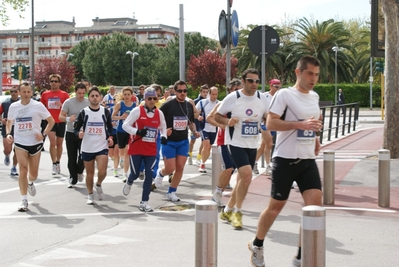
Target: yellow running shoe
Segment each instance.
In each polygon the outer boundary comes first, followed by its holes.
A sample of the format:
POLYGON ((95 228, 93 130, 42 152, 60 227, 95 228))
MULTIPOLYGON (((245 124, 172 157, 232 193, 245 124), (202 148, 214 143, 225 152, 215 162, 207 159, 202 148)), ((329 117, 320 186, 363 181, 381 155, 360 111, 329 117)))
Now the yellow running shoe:
POLYGON ((231 218, 231 223, 233 227, 237 230, 241 230, 242 228, 242 214, 239 210, 238 212, 233 212, 231 218))
POLYGON ((229 212, 224 212, 224 209, 222 209, 220 213, 220 219, 229 223, 231 223, 232 210, 228 211, 229 212))

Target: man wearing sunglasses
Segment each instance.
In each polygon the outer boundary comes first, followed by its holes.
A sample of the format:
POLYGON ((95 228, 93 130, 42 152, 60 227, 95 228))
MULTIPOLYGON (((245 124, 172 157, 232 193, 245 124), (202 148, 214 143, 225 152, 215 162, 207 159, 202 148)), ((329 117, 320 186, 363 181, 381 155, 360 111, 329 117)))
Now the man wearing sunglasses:
MULTIPOLYGON (((269 176, 271 175, 272 171, 271 167, 272 165, 270 160, 271 156, 271 153, 273 145, 273 137, 270 131, 267 130, 266 126, 262 122, 261 127, 261 131, 262 141, 260 146, 257 151, 257 154, 255 163, 253 171, 255 174, 259 174, 258 165, 258 161, 262 154, 264 154, 265 159, 266 163, 266 169, 265 174, 269 176)), ((276 79, 273 79, 269 81, 269 91, 265 93, 267 101, 267 105, 269 108, 271 101, 271 100, 275 93, 281 88, 281 84, 280 80, 276 79)))
POLYGON ((176 194, 177 189, 182 177, 184 168, 188 155, 189 146, 188 135, 188 127, 198 138, 200 135, 196 130, 194 122, 194 106, 186 99, 188 90, 187 85, 185 81, 180 80, 175 83, 174 88, 176 96, 162 105, 160 109, 164 114, 167 126, 168 143, 162 145, 162 151, 164 162, 164 167, 158 171, 158 173, 154 181, 156 188, 161 188, 163 177, 174 172, 167 194, 167 199, 174 202, 176 201, 180 201, 180 199, 176 194))
POLYGON ((48 110, 52 116, 55 122, 54 126, 48 134, 48 137, 50 141, 50 155, 53 163, 52 172, 53 175, 60 174, 60 162, 63 150, 63 144, 66 126, 66 123, 61 121, 59 117, 61 111, 62 105, 69 97, 68 93, 60 89, 61 83, 61 76, 57 74, 52 74, 49 76, 50 84, 50 90, 43 92, 40 100, 43 104, 48 110))
MULTIPOLYGON (((6 126, 8 114, 8 111, 11 104, 19 100, 18 94, 18 90, 17 86, 12 86, 11 91, 10 89, 11 98, 1 103, 0 108, 0 115, 2 115, 2 133, 3 141, 4 162, 5 166, 9 166, 10 164, 10 156, 12 149, 12 142, 11 144, 7 142, 6 135, 6 126)), ((13 159, 13 165, 10 172, 11 176, 18 176, 18 173, 16 167, 17 163, 17 158, 15 153, 14 152, 13 159)), ((14 130, 14 126, 12 126, 11 135, 13 135, 14 130)))
MULTIPOLYGON (((260 76, 258 71, 254 69, 248 69, 242 73, 242 77, 243 89, 230 94, 224 98, 215 115, 216 122, 226 125, 226 133, 225 141, 232 160, 238 171, 237 181, 235 193, 236 203, 231 218, 231 224, 236 229, 242 229, 242 213, 241 211, 243 202, 252 179, 252 170, 254 165, 258 146, 259 126, 260 122, 265 119, 267 112, 266 99, 265 95, 256 90, 260 81, 260 76), (228 113, 232 113, 230 118, 225 117, 228 113)), ((226 214, 230 211, 226 205, 226 214)))
MULTIPOLYGON (((122 126, 125 131, 133 136, 127 152, 130 156, 130 174, 126 182, 123 187, 123 193, 126 197, 130 193, 131 187, 133 183, 140 175, 141 166, 144 162, 145 178, 143 185, 142 198, 138 209, 144 212, 150 212, 154 210, 148 204, 151 188, 153 176, 153 171, 157 168, 159 151, 157 142, 158 142, 159 131, 162 144, 167 144, 166 133, 166 123, 163 113, 155 105, 158 100, 158 94, 156 89, 150 86, 151 87, 146 88, 144 94, 144 105, 141 105, 133 109, 125 120, 122 126)), ((153 86, 161 88, 158 84, 153 86)))

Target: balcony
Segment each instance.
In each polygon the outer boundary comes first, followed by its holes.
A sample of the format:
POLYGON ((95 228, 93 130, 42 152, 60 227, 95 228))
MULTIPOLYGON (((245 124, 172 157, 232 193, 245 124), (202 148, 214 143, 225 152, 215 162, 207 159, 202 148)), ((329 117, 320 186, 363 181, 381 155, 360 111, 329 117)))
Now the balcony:
POLYGON ((37 42, 37 47, 50 47, 51 43, 47 42, 37 42))
POLYGON ((2 48, 7 48, 8 47, 7 43, 2 42, 4 43, 2 43, 2 48))
POLYGON ((37 54, 36 57, 37 60, 46 58, 50 58, 53 56, 50 54, 37 54))
POLYGON ((25 42, 19 42, 15 43, 14 47, 15 49, 22 48, 29 48, 29 42, 27 41, 25 42))
POLYGON ((29 60, 29 55, 16 55, 16 59, 19 60, 29 60))
POLYGON ((2 73, 7 73, 8 71, 9 70, 5 67, 2 67, 2 73))
POLYGON ((61 41, 60 44, 61 47, 71 47, 72 45, 72 41, 61 41))

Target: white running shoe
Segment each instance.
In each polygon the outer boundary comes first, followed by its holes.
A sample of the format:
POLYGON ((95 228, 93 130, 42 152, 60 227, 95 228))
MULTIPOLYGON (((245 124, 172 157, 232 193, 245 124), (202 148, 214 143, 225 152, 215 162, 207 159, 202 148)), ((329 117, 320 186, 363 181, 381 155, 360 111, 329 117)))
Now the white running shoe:
POLYGON ((28 192, 31 196, 35 196, 36 194, 36 189, 33 183, 33 182, 30 184, 28 184, 28 192))
POLYGON ((213 201, 217 203, 219 207, 223 207, 225 206, 223 202, 221 200, 222 196, 222 192, 217 190, 216 189, 213 195, 212 200, 213 201))
POLYGON ((271 176, 272 174, 272 169, 270 165, 268 165, 265 171, 265 173, 267 176, 271 176))
POLYGON ((9 166, 10 164, 10 155, 5 155, 4 162, 5 166, 9 166))
POLYGON ((162 187, 163 176, 162 178, 160 175, 158 170, 157 175, 154 180, 154 183, 157 189, 161 189, 162 187))
POLYGON ((52 175, 56 175, 57 173, 57 164, 53 163, 52 168, 52 175))
POLYGON ((144 172, 140 172, 139 174, 139 178, 140 180, 144 180, 145 177, 144 172))
POLYGON ((93 194, 88 194, 87 203, 89 205, 94 205, 95 203, 94 198, 94 194, 92 193, 93 194))
POLYGON ((262 247, 258 247, 253 245, 253 240, 250 240, 248 243, 248 248, 251 252, 251 260, 252 266, 259 267, 265 267, 265 265, 263 253, 263 245, 262 247))
POLYGON ((100 186, 96 185, 95 186, 95 190, 96 188, 98 198, 100 201, 104 199, 104 193, 102 188, 100 184, 100 186))
POLYGON ((18 207, 18 211, 23 212, 27 211, 28 209, 28 201, 27 199, 23 199, 21 204, 19 208, 18 207))
POLYGON ((201 160, 197 159, 196 161, 196 165, 198 165, 198 167, 201 163, 201 160))
POLYGON ((205 166, 205 164, 203 163, 201 163, 198 171, 201 173, 206 173, 205 166))
POLYGON ((153 210, 151 206, 149 206, 147 201, 141 201, 140 203, 139 210, 145 212, 152 212, 153 210))
POLYGON ((60 163, 57 163, 56 166, 56 174, 60 174, 60 163))
POLYGON ((122 178, 122 182, 125 183, 126 183, 126 182, 128 178, 126 173, 124 173, 122 178))
POLYGON ((192 157, 189 157, 188 160, 188 165, 192 165, 193 164, 192 157))
POLYGON ((79 182, 83 182, 84 178, 84 174, 82 173, 80 174, 78 174, 78 180, 79 182))
POLYGON ((253 173, 255 174, 259 174, 258 164, 256 161, 253 168, 253 173))
POLYGON ((294 257, 293 261, 292 265, 293 263, 293 267, 301 267, 301 259, 296 259, 298 258, 294 257))
POLYGON ((11 176, 18 176, 19 175, 17 170, 16 167, 17 166, 13 166, 11 169, 11 173, 10 171, 11 176))
POLYGON ((131 190, 132 185, 128 185, 127 183, 124 183, 122 191, 125 196, 128 196, 131 190))
POLYGON ((180 201, 180 200, 179 196, 178 198, 175 192, 170 192, 172 193, 167 193, 166 195, 168 200, 173 201, 171 202, 176 202, 180 201))

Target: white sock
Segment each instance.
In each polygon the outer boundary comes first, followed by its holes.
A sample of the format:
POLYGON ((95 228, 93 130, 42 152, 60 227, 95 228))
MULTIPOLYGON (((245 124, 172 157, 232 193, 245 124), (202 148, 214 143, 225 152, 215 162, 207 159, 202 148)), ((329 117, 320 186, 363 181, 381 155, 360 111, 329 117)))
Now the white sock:
POLYGON ((21 198, 22 196, 22 200, 27 200, 27 195, 22 195, 21 198))

